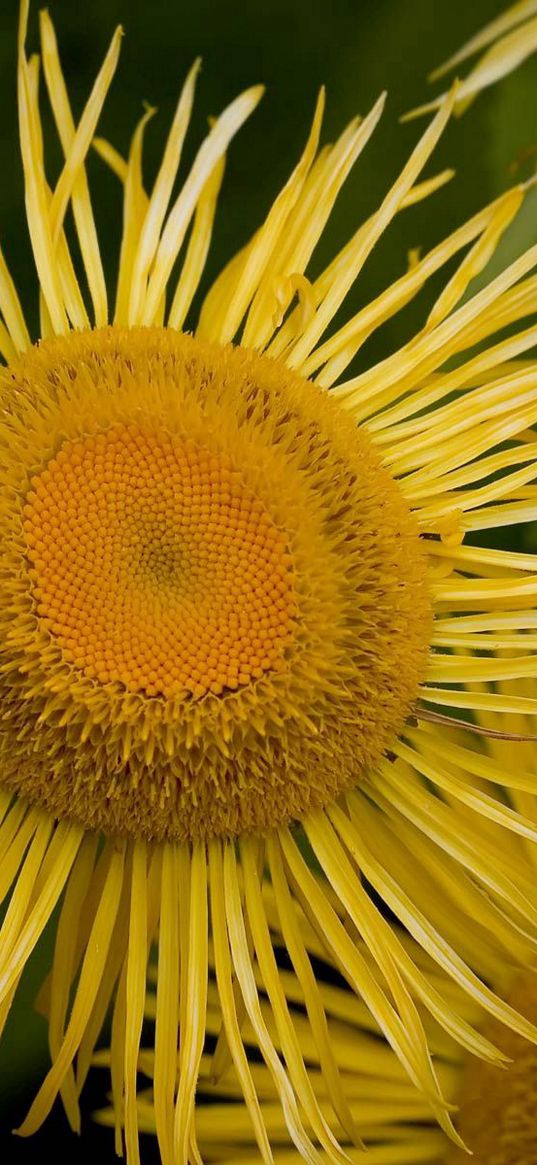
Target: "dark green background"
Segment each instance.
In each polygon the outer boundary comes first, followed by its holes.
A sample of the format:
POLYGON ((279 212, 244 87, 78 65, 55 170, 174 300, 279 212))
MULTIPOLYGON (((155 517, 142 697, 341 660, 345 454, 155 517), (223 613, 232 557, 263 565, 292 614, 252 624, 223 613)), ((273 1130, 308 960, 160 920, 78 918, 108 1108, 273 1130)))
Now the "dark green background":
MULTIPOLYGON (((354 114, 367 112, 382 89, 390 90, 384 121, 347 184, 312 264, 314 274, 374 207, 404 163, 422 124, 398 125, 398 115, 427 97, 426 73, 505 6, 495 0, 450 0, 449 4, 425 0, 202 0, 196 4, 185 0, 90 0, 85 4, 53 0, 49 7, 57 28, 64 66, 75 111, 80 112, 116 22, 125 26, 121 62, 99 130, 125 153, 144 98, 160 109, 147 134, 146 173, 149 182, 154 175, 181 82, 195 55, 202 54, 204 63, 186 159, 192 156, 211 114, 216 113, 243 87, 262 80, 268 89, 260 108, 232 144, 207 275, 208 281, 255 228, 295 162, 306 136, 319 84, 326 82, 329 99, 323 140, 331 140, 354 114)), ((405 269, 408 249, 420 245, 426 249, 513 181, 512 168, 528 148, 537 146, 537 57, 492 90, 485 92, 467 114, 449 127, 426 173, 431 174, 450 164, 457 168, 457 178, 428 202, 400 214, 373 255, 344 309, 349 314, 405 269)), ((46 936, 24 979, 0 1053, 0 1158, 7 1163, 68 1159, 114 1161, 111 1134, 95 1128, 88 1119, 92 1107, 103 1102, 105 1080, 97 1076, 86 1099, 84 1136, 79 1143, 70 1135, 60 1109, 37 1136, 27 1142, 9 1137, 9 1129, 21 1119, 37 1078, 46 1066, 45 1024, 32 1012, 32 999, 51 950, 51 936, 46 936)), ((0 239, 35 332, 37 295, 25 220, 16 121, 15 76, 16 1, 4 0, 0 7, 0 239)), ((97 157, 91 159, 90 172, 107 273, 113 286, 121 218, 120 187, 97 157)), ((424 319, 435 285, 386 327, 360 357, 363 363, 389 351, 424 319)), ((509 258, 537 238, 536 197, 532 195, 501 249, 509 258)), ((43 107, 51 180, 57 175, 60 155, 48 111, 43 107)), ((29 49, 37 48, 37 19, 33 9, 29 49)), ((157 1160, 152 1142, 146 1142, 144 1162, 157 1160)), ((527 177, 532 162, 523 161, 517 174, 527 177)))

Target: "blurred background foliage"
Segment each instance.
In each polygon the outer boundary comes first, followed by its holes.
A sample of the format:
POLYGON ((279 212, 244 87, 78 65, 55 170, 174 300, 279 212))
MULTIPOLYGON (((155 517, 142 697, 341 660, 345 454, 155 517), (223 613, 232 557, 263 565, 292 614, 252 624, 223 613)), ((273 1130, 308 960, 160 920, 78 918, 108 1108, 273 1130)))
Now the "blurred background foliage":
MULTIPOLYGON (((319 84, 327 84, 328 100, 323 141, 330 141, 356 113, 366 113, 382 89, 388 88, 389 100, 382 123, 340 196, 335 214, 315 254, 311 269, 314 276, 378 203, 404 163, 424 123, 398 124, 400 114, 427 98, 426 74, 506 6, 499 0, 451 0, 447 5, 425 0, 245 0, 107 0, 52 0, 50 5, 75 114, 80 114, 116 22, 125 27, 121 62, 99 130, 125 154, 144 99, 159 109, 146 135, 145 171, 148 184, 155 174, 181 83, 195 55, 202 54, 203 66, 185 160, 185 167, 204 134, 208 117, 218 112, 242 88, 260 80, 268 87, 261 106, 231 146, 204 288, 257 227, 295 162, 306 137, 319 84)), ((453 166, 457 177, 431 199, 399 214, 368 263, 344 307, 345 318, 405 270, 410 248, 429 248, 512 182, 530 176, 537 163, 537 58, 532 58, 519 70, 480 97, 463 118, 449 125, 426 174, 453 166)), ((50 962, 54 935, 48 932, 30 964, 0 1048, 0 1157, 10 1164, 66 1159, 115 1161, 111 1134, 91 1124, 90 1111, 104 1102, 106 1082, 99 1073, 86 1094, 84 1131, 80 1142, 73 1139, 59 1106, 40 1134, 26 1142, 10 1136, 9 1130, 20 1121, 47 1060, 45 1024, 32 1007, 38 984, 50 962)), ((16 119, 16 48, 17 0, 3 0, 0 10, 0 240, 37 336, 37 293, 25 219, 16 119)), ((113 287, 121 225, 121 192, 117 181, 95 154, 90 160, 89 169, 109 286, 113 287)), ((437 287, 433 284, 382 330, 360 355, 358 367, 391 351, 422 323, 437 287)), ((537 238, 537 196, 532 193, 501 247, 501 258, 507 262, 537 238)), ((58 174, 61 158, 49 111, 42 103, 50 180, 58 174)), ((36 8, 34 4, 29 47, 38 47, 36 8)), ((158 1158, 150 1141, 143 1156, 146 1165, 158 1158)))

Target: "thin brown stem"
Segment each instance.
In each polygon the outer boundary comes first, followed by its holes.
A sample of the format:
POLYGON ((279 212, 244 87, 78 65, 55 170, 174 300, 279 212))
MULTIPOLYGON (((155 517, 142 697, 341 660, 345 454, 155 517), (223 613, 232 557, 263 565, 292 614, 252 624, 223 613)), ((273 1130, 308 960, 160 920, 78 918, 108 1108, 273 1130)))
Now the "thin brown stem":
POLYGON ((419 707, 414 709, 413 714, 406 719, 409 727, 417 727, 420 720, 428 722, 441 724, 447 727, 462 728, 478 735, 494 739, 513 741, 537 741, 537 734, 533 734, 506 732, 474 724, 462 719, 445 715, 441 713, 419 707))

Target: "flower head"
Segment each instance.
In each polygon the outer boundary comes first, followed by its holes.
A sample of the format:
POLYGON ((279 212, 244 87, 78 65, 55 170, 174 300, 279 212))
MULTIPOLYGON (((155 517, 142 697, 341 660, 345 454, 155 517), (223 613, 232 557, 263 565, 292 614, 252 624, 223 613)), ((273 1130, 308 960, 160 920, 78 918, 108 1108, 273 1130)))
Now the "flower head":
POLYGON ((424 669, 431 620, 424 551, 407 504, 364 433, 326 395, 268 359, 240 349, 221 348, 164 328, 112 328, 47 341, 21 358, 4 375, 5 498, 5 558, 2 768, 4 783, 57 816, 68 814, 90 828, 151 840, 196 840, 277 826, 327 804, 379 759, 406 719, 424 669), (16 414, 8 408, 14 394, 20 399, 16 414))
POLYGON ((0 267, 0 347, 7 363, 0 376, 0 592, 1 893, 13 890, 0 935, 0 1024, 4 1021, 27 958, 61 898, 52 976, 40 1004, 49 1011, 51 1068, 19 1132, 33 1132, 60 1093, 71 1125, 79 1127, 78 1099, 108 1007, 113 1000, 111 1067, 118 1149, 123 1131, 130 1165, 138 1161, 136 1082, 149 950, 158 935, 155 1052, 155 1119, 164 1165, 198 1159, 194 1099, 210 1026, 209 965, 213 966, 221 1026, 213 1070, 217 1078, 232 1061, 262 1158, 271 1162, 270 1140, 243 1031, 245 1021, 272 1081, 293 1144, 310 1163, 345 1158, 308 1075, 274 950, 262 871, 268 866, 280 927, 303 997, 330 1103, 352 1139, 357 1139, 330 1044, 325 1005, 301 930, 306 919, 444 1128, 456 1139, 420 1007, 466 1048, 488 1050, 376 905, 379 895, 419 945, 482 1007, 530 1040, 537 1030, 486 985, 487 968, 501 949, 520 965, 532 959, 537 938, 531 849, 537 839, 531 804, 516 802, 516 789, 534 797, 536 778, 484 751, 477 717, 489 713, 535 718, 537 702, 523 687, 537 669, 531 648, 535 616, 535 558, 474 545, 473 533, 534 519, 536 466, 535 329, 520 323, 535 310, 535 246, 475 293, 467 292, 524 199, 524 186, 512 188, 416 262, 373 302, 330 333, 331 323, 383 230, 403 207, 429 194, 451 175, 420 178, 456 100, 451 91, 380 206, 313 283, 305 271, 343 182, 379 122, 383 100, 320 152, 322 93, 303 154, 260 228, 208 291, 193 336, 181 332, 204 267, 227 145, 261 96, 258 86, 239 96, 214 122, 176 196, 174 188, 193 98, 197 64, 185 81, 154 187, 146 194, 142 177, 143 115, 126 161, 105 141, 96 145, 124 184, 124 219, 115 308, 110 311, 84 163, 120 50, 117 33, 77 126, 73 121, 50 18, 41 17, 43 71, 66 162, 53 188, 46 177, 38 97, 38 64, 25 53, 27 3, 22 5, 19 51, 19 110, 28 221, 39 281, 42 341, 33 346, 4 261, 0 267), (463 251, 421 331, 402 348, 359 374, 343 376, 366 339, 463 251), (64 226, 71 205, 88 293, 80 286, 64 226), (260 1001, 261 985, 271 1003, 278 1043, 260 1001), (179 276, 173 284, 176 260, 188 237, 179 276))

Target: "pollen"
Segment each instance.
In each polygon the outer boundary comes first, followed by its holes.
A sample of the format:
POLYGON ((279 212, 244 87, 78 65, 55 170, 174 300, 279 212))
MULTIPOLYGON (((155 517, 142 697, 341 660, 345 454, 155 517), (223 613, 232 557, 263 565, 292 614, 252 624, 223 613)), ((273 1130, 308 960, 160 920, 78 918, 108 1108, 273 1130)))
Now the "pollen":
POLYGON ((57 455, 33 481, 25 511, 25 534, 34 580, 34 592, 40 620, 80 671, 102 683, 115 681, 146 696, 202 696, 234 689, 282 665, 282 653, 292 628, 292 559, 287 550, 285 537, 224 454, 216 455, 192 441, 133 425, 117 425, 93 438, 63 444, 57 455))

